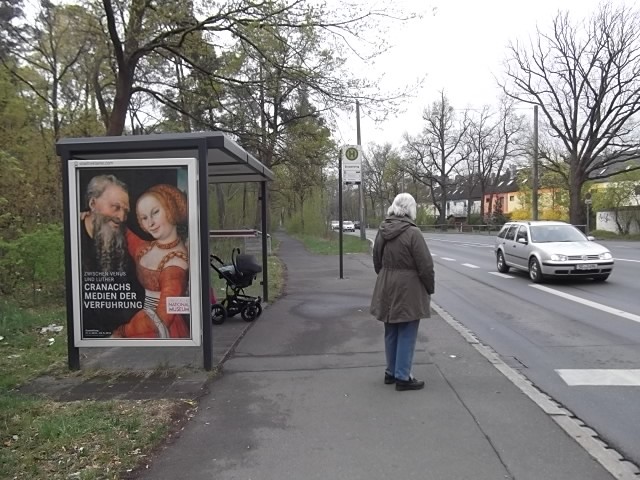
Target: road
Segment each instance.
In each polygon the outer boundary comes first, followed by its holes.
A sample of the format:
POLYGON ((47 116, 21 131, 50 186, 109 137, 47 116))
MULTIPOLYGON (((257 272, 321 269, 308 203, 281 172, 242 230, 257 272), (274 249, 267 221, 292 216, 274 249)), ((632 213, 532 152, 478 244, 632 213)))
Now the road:
MULTIPOLYGON (((425 239, 434 258, 436 273, 436 290, 433 301, 476 334, 482 342, 492 347, 506 363, 526 376, 539 388, 597 432, 604 441, 634 463, 640 466, 640 281, 640 243, 612 241, 602 243, 611 250, 616 260, 615 268, 607 283, 596 283, 588 280, 554 281, 540 285, 532 284, 526 273, 511 271, 508 275, 497 273, 493 251, 494 237, 486 235, 425 233, 425 239)), ((367 230, 367 238, 375 238, 376 230, 367 230)))

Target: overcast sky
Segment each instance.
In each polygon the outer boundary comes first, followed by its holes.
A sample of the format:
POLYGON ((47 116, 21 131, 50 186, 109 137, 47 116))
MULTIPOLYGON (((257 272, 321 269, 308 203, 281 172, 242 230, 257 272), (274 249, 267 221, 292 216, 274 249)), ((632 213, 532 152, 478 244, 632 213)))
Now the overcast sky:
MULTIPOLYGON (((395 47, 377 62, 377 68, 384 71, 388 87, 409 82, 416 78, 426 76, 423 88, 407 107, 407 112, 396 118, 390 119, 381 125, 376 125, 361 112, 361 132, 363 144, 389 142, 396 146, 401 145, 403 132, 418 133, 422 125, 421 115, 424 108, 438 98, 440 90, 444 90, 454 108, 479 108, 486 104, 495 104, 500 94, 495 78, 502 76, 504 59, 509 41, 518 39, 527 40, 535 34, 536 26, 547 32, 558 10, 571 12, 572 18, 583 19, 598 8, 599 0, 395 0, 395 4, 401 3, 409 10, 420 4, 425 16, 398 30, 388 38, 395 47)), ((354 113, 339 124, 338 138, 345 144, 356 144, 355 117, 354 113)), ((637 6, 637 2, 626 0, 625 4, 637 6)), ((619 5, 624 0, 610 0, 619 5)))

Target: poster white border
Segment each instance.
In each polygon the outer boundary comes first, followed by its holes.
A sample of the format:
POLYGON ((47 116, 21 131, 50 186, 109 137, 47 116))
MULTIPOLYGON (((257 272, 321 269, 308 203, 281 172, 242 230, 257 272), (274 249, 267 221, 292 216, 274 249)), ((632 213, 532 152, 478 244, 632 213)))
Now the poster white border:
POLYGON ((200 262, 200 228, 198 176, 197 158, 145 158, 140 159, 79 160, 73 159, 68 162, 70 239, 71 265, 71 280, 73 311, 74 347, 163 347, 198 346, 202 345, 202 298, 200 262), (81 313, 80 248, 78 240, 80 236, 79 199, 78 170, 90 168, 101 168, 160 167, 187 167, 188 195, 189 293, 191 300, 190 329, 191 339, 120 339, 114 338, 82 339, 81 313))

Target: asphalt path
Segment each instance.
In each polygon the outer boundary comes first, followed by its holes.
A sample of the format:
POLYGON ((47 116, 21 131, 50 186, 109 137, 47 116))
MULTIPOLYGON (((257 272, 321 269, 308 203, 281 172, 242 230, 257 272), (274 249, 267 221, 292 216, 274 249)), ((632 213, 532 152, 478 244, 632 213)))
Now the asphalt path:
MULTIPOLYGON (((615 269, 607 282, 600 283, 579 279, 553 281, 535 286, 524 272, 512 271, 505 275, 497 272, 493 250, 495 236, 451 233, 442 234, 426 233, 425 238, 434 258, 436 273, 436 291, 433 301, 472 331, 486 344, 490 346, 510 365, 525 375, 540 389, 571 411, 587 425, 596 430, 603 440, 636 464, 640 463, 640 313, 640 243, 614 241, 600 242, 611 250, 616 260, 615 269), (622 372, 627 376, 628 385, 610 385, 612 376, 622 372), (594 385, 574 384, 581 375, 594 385)), ((367 230, 367 238, 374 239, 376 230, 367 230)))

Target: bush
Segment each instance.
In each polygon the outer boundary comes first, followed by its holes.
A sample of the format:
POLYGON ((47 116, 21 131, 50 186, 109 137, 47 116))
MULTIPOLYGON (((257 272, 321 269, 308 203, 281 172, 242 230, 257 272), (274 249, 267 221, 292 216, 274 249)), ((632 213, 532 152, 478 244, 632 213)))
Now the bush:
POLYGON ((484 223, 481 215, 479 214, 472 214, 468 217, 467 224, 470 225, 483 225, 484 223))
POLYGON ((519 221, 532 219, 531 218, 531 213, 529 209, 518 209, 511 212, 511 219, 515 221, 519 221))
POLYGON ((39 299, 49 301, 54 298, 61 302, 63 296, 64 288, 64 246, 62 225, 41 225, 31 232, 22 235, 13 241, 0 241, 0 277, 2 281, 0 285, 0 294, 11 297, 22 303, 29 300, 32 304, 37 304, 39 299))
POLYGON ((566 221, 568 221, 568 217, 567 213, 565 209, 559 208, 551 208, 547 209, 542 209, 540 216, 540 220, 566 221))
POLYGON ((418 225, 435 225, 438 219, 437 216, 432 215, 428 213, 428 211, 424 208, 417 208, 416 222, 414 222, 418 225))

